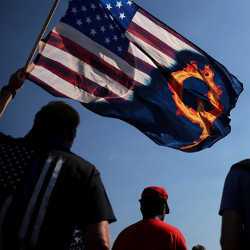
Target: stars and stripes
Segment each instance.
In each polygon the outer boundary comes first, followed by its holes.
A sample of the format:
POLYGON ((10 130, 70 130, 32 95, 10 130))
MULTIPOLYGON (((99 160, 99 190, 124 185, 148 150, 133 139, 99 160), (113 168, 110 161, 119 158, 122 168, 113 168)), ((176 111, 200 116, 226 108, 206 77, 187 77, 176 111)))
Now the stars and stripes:
MULTIPOLYGON (((40 230, 46 214, 49 201, 53 191, 58 177, 63 165, 64 161, 62 158, 53 157, 49 155, 46 160, 34 157, 36 155, 34 150, 21 144, 5 144, 0 144, 0 189, 1 193, 0 200, 0 250, 4 245, 4 234, 8 232, 14 239, 18 234, 19 243, 25 242, 25 245, 30 247, 35 246, 39 237, 40 230)), ((18 242, 13 242, 13 249, 20 248, 14 244, 18 244, 18 242)))
POLYGON ((209 64, 214 76, 215 83, 223 90, 220 99, 223 110, 223 115, 207 126, 212 128, 212 137, 208 131, 208 138, 200 145, 194 147, 189 151, 197 151, 210 146, 215 142, 229 133, 230 129, 228 116, 242 90, 242 84, 221 65, 199 48, 145 11, 131 1, 125 0, 71 0, 67 12, 44 41, 40 53, 35 61, 36 66, 29 76, 30 80, 35 82, 55 96, 67 97, 81 102, 87 108, 101 115, 118 118, 135 126, 158 144, 180 149, 200 140, 201 128, 198 124, 180 114, 169 86, 169 82, 173 72, 182 70, 194 61, 198 61, 197 71, 200 76, 199 84, 197 89, 197 79, 188 79, 188 84, 180 85, 185 91, 184 105, 188 106, 193 105, 196 110, 197 96, 203 100, 208 108, 212 105, 202 86, 206 83, 206 76, 200 72, 209 64))
POLYGON ((25 173, 25 169, 27 168, 27 163, 31 158, 33 156, 34 152, 33 150, 30 150, 23 146, 17 145, 14 146, 10 145, 0 144, 0 149, 1 153, 0 158, 0 188, 1 190, 5 190, 6 192, 11 193, 17 189, 20 185, 22 180, 25 173))
MULTIPOLYGON (((98 1, 71 1, 69 8, 65 15, 60 21, 69 25, 79 31, 83 34, 91 38, 92 40, 121 57, 125 59, 127 49, 129 45, 129 40, 124 38, 126 36, 121 36, 125 31, 120 25, 119 23, 114 20, 112 15, 107 11, 111 11, 112 8, 122 9, 122 1, 118 2, 112 7, 111 3, 102 3, 98 4, 98 1), (116 35, 116 40, 112 39, 116 35), (122 50, 117 48, 123 48, 122 50), (108 39, 109 43, 106 42, 108 39)), ((126 17, 124 12, 119 12, 118 14, 120 19, 122 20, 126 17)))
MULTIPOLYGON (((154 63, 126 38, 125 34, 125 30, 114 18, 108 11, 114 8, 122 9, 122 5, 129 6, 133 6, 131 17, 138 8, 129 1, 124 4, 120 1, 113 5, 96 1, 80 1, 78 0, 69 2, 69 8, 59 24, 53 29, 35 69, 29 77, 32 80, 40 83, 55 94, 75 99, 83 103, 90 103, 94 101, 106 101, 111 99, 115 101, 123 101, 130 100, 133 95, 133 87, 140 85, 147 85, 150 80, 149 72, 155 67, 154 63), (61 66, 64 68, 60 73, 57 69, 61 66), (43 79, 39 76, 43 74, 43 79), (58 78, 58 74, 62 75, 58 78)), ((119 13, 123 19, 124 12, 119 13)))

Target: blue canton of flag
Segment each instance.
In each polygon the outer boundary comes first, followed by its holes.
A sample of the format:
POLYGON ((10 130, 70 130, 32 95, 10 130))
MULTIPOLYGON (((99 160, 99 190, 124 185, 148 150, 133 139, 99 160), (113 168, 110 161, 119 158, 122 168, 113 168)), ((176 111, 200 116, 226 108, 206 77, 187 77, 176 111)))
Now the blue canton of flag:
POLYGON ((71 0, 65 15, 44 40, 39 54, 35 61, 35 67, 28 78, 56 96, 71 98, 80 102, 90 110, 101 115, 120 119, 129 123, 137 128, 158 144, 188 152, 194 152, 210 147, 217 141, 227 135, 231 130, 229 117, 231 109, 235 107, 237 99, 243 89, 242 84, 222 65, 212 58, 205 52, 131 1, 127 0, 71 0))
POLYGON ((65 15, 61 20, 63 22, 73 27, 92 39, 93 40, 120 57, 125 58, 129 44, 129 40, 125 36, 126 26, 128 26, 132 18, 138 9, 131 1, 127 1, 125 5, 131 8, 124 8, 121 1, 116 3, 114 13, 114 17, 108 12, 113 8, 108 1, 94 2, 96 1, 85 1, 84 4, 80 1, 69 1, 69 7, 65 15), (119 18, 121 22, 116 21, 116 17, 119 21, 119 18))

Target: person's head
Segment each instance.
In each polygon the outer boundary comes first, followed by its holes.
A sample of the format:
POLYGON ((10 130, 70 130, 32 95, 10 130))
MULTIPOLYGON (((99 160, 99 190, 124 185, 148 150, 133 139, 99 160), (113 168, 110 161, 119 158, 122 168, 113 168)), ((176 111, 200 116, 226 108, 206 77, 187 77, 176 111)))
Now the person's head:
POLYGON ((141 195, 140 203, 141 207, 141 211, 144 219, 147 218, 156 218, 156 217, 162 220, 164 220, 165 214, 169 214, 169 209, 167 201, 168 197, 168 195, 165 189, 161 187, 151 186, 144 189, 141 195))
POLYGON ((48 104, 41 108, 41 110, 37 112, 34 119, 34 123, 31 132, 38 134, 45 134, 49 136, 57 138, 61 140, 66 143, 69 148, 72 146, 74 139, 76 135, 76 129, 79 124, 80 120, 79 115, 76 110, 69 105, 61 101, 53 101, 48 103, 48 104))
POLYGON ((192 250, 205 250, 207 249, 203 246, 199 244, 198 244, 194 246, 193 246, 192 250))

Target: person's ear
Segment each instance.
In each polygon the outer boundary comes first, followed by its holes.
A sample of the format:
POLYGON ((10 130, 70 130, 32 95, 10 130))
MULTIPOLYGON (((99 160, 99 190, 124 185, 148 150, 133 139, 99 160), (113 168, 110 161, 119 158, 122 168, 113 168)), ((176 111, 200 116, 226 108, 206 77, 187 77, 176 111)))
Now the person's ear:
POLYGON ((76 129, 72 129, 69 134, 69 140, 74 140, 76 136, 76 129))
POLYGON ((69 131, 68 136, 68 140, 67 138, 65 142, 67 146, 69 149, 72 147, 74 140, 76 136, 76 129, 71 129, 73 130, 69 131))
POLYGON ((73 133, 72 136, 73 134, 73 139, 75 139, 76 135, 76 129, 73 129, 73 133))

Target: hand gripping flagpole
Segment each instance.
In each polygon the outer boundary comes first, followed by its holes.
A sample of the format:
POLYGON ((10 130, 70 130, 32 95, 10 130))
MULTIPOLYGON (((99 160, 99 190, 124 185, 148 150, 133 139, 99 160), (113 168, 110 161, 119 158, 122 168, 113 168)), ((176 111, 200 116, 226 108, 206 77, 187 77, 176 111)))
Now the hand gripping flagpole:
POLYGON ((28 66, 29 66, 32 59, 37 49, 39 43, 42 38, 51 19, 60 0, 55 0, 54 4, 48 16, 40 33, 32 50, 27 61, 24 69, 27 70, 28 66))

